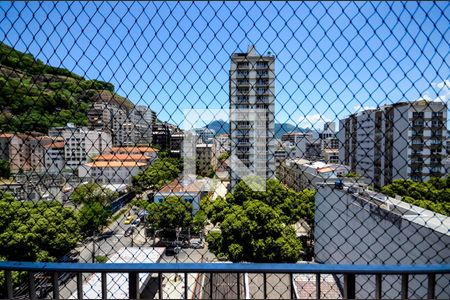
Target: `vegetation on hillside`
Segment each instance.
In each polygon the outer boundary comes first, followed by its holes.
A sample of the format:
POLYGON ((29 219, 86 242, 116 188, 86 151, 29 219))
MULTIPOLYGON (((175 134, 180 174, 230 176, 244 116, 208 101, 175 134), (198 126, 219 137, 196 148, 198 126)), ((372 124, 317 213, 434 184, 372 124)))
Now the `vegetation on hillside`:
POLYGON ((297 238, 292 225, 303 219, 312 227, 314 220, 314 191, 307 190, 296 192, 287 188, 275 179, 269 179, 266 185, 266 191, 253 191, 243 180, 236 185, 233 192, 228 194, 225 199, 219 198, 213 201, 206 199, 202 202, 202 206, 211 222, 215 224, 220 224, 220 231, 213 231, 209 233, 207 238, 209 249, 219 257, 227 258, 233 261, 266 262, 295 262, 299 260, 303 248, 301 243, 297 238))
POLYGON ((402 197, 402 201, 442 214, 446 216, 450 216, 450 174, 448 176, 440 179, 438 178, 432 178, 426 182, 416 182, 404 179, 394 180, 392 184, 387 185, 382 188, 382 193, 392 197, 398 195, 402 197))
POLYGON ((20 52, 0 42, 0 105, 2 109, 0 113, 0 132, 29 132, 34 131, 46 133, 50 127, 63 126, 70 122, 80 125, 87 125, 87 113, 92 103, 97 100, 121 102, 125 105, 132 105, 128 100, 115 94, 113 84, 96 80, 88 80, 63 68, 59 68, 47 65, 30 54, 20 52))

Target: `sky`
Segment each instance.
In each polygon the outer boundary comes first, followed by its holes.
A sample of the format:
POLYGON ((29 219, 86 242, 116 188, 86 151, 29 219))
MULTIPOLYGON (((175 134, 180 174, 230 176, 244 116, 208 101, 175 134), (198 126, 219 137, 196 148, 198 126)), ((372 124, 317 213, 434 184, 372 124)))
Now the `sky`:
MULTIPOLYGON (((133 103, 147 105, 157 112, 159 119, 182 125, 185 110, 197 109, 222 111, 228 109, 228 73, 232 52, 245 52, 252 43, 260 54, 270 53, 276 56, 275 74, 276 122, 286 122, 303 127, 320 128, 324 121, 335 121, 362 109, 403 101, 411 101, 421 98, 450 102, 450 2, 437 3, 391 2, 305 2, 265 2, 261 3, 247 2, 123 2, 0 2, 0 39, 18 50, 30 53, 49 64, 66 68, 89 79, 98 79, 113 83, 118 93, 129 98, 133 103)), ((212 113, 201 116, 205 123, 214 118, 224 118, 212 113)))

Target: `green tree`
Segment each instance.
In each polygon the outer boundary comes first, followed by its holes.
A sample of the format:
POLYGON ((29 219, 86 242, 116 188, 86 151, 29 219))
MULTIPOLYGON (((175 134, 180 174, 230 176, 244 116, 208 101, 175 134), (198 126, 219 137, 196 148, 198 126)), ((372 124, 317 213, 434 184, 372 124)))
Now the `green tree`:
POLYGON ((0 255, 9 260, 28 261, 54 261, 75 247, 80 239, 80 231, 78 221, 76 214, 72 209, 64 207, 59 203, 55 201, 48 201, 28 202, 16 201, 9 193, 0 193, 0 255))
POLYGON ((157 190, 161 189, 164 185, 174 180, 181 172, 181 165, 179 160, 174 158, 165 157, 163 158, 159 158, 153 162, 153 164, 147 168, 147 169, 133 177, 132 182, 134 190, 139 194, 147 190, 157 190))
POLYGON ((402 197, 402 201, 412 204, 450 217, 450 174, 445 177, 443 178, 432 178, 426 182, 415 182, 411 180, 407 180, 403 179, 395 180, 390 184, 381 188, 382 193, 392 197, 398 195, 402 197))
POLYGON ((153 203, 148 206, 149 215, 147 217, 147 221, 150 226, 157 230, 162 230, 162 235, 166 237, 175 237, 177 229, 182 228, 186 229, 192 226, 192 211, 193 207, 191 203, 177 197, 169 197, 159 203, 153 203))
POLYGON ((118 193, 114 192, 107 188, 105 188, 96 183, 89 183, 78 186, 70 196, 71 201, 76 204, 80 204, 82 203, 86 204, 91 203, 99 203, 104 206, 106 206, 118 197, 118 193))
POLYGON ((83 205, 78 214, 78 217, 80 229, 83 235, 87 236, 91 235, 96 231, 101 229, 101 227, 106 225, 108 220, 111 215, 110 211, 104 206, 98 202, 88 202, 83 205))

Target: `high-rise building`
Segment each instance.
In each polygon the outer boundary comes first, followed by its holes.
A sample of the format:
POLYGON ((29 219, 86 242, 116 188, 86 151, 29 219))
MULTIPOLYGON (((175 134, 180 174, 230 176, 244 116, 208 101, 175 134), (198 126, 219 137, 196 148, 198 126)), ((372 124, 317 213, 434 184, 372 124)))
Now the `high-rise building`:
POLYGON ((447 108, 446 103, 421 100, 412 102, 403 102, 384 106, 376 109, 366 110, 350 116, 340 121, 340 129, 338 134, 339 142, 339 158, 341 163, 349 165, 352 171, 370 179, 376 188, 390 183, 396 179, 428 180, 432 176, 439 177, 445 174, 443 162, 446 156, 445 152, 446 136, 447 108))
POLYGON ((262 177, 273 178, 275 174, 275 130, 274 122, 275 100, 275 57, 271 55, 258 55, 255 48, 252 44, 246 53, 232 53, 229 77, 230 117, 231 141, 231 188, 235 185, 239 179, 243 175, 232 157, 237 157, 249 172, 262 177))

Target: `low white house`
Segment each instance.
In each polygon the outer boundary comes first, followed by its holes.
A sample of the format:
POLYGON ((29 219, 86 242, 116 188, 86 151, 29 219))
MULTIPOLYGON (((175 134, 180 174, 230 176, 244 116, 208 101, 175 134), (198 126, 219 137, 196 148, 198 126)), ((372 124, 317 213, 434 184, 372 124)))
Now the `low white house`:
POLYGON ((178 178, 173 181, 165 186, 159 191, 154 195, 154 202, 161 202, 168 197, 171 196, 179 197, 193 204, 193 211, 194 215, 199 209, 200 205, 200 200, 210 192, 212 188, 212 178, 204 178, 198 179, 193 175, 191 176, 187 176, 180 178, 178 178))

